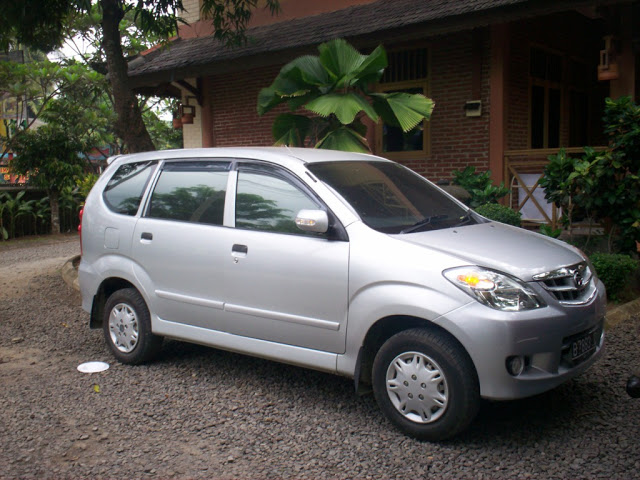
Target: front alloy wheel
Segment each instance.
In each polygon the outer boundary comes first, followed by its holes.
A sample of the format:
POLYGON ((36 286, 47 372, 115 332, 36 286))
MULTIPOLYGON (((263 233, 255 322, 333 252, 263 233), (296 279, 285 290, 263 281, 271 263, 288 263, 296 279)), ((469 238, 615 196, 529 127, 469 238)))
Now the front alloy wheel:
POLYGON ((447 382, 440 366, 431 357, 419 352, 408 352, 397 356, 391 363, 387 371, 387 393, 391 402, 398 412, 411 421, 424 424, 437 421, 446 412, 448 401, 448 391, 447 382))
POLYGON ((387 418, 406 434, 422 440, 439 441, 453 436, 468 426, 478 411, 480 400, 479 385, 476 371, 469 356, 459 343, 447 333, 433 328, 416 328, 400 332, 387 340, 379 349, 374 360, 372 375, 374 395, 380 408, 387 418))

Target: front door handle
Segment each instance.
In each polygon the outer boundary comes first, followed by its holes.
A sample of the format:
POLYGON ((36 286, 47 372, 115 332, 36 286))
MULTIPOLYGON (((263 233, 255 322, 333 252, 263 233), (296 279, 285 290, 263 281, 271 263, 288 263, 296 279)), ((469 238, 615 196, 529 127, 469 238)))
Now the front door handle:
POLYGON ((246 245, 234 244, 232 248, 232 252, 234 253, 245 254, 245 256, 248 252, 248 248, 246 245))
POLYGON ((141 235, 141 239, 144 240, 152 240, 153 238, 153 234, 149 232, 143 232, 141 235))

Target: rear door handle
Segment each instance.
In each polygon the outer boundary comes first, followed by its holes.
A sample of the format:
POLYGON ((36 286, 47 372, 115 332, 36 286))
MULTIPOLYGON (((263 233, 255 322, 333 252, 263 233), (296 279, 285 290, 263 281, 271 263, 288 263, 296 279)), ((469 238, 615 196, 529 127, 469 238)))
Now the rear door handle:
POLYGON ((246 245, 234 244, 232 248, 232 252, 234 253, 247 254, 248 252, 248 248, 246 245))
POLYGON ((143 232, 141 235, 141 239, 144 240, 152 240, 153 238, 153 234, 149 232, 143 232))

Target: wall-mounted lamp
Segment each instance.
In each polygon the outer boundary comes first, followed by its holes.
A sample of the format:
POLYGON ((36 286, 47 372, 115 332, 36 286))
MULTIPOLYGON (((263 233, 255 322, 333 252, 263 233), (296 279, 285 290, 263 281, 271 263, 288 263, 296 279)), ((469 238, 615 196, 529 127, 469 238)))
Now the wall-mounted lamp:
POLYGON ((196 107, 189 104, 190 97, 195 99, 195 97, 187 96, 186 99, 186 104, 181 104, 179 108, 179 115, 182 124, 194 124, 194 118, 196 114, 196 107))
POLYGON ((615 80, 619 78, 619 73, 618 64, 616 58, 616 50, 614 46, 613 35, 604 36, 605 49, 600 51, 600 62, 598 66, 598 80, 600 81, 615 80))

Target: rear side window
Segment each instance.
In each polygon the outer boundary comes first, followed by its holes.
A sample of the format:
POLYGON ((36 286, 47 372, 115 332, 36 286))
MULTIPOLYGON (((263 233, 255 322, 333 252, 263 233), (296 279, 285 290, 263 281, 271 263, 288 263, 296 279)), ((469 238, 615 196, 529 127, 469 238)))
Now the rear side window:
POLYGON ((148 217, 207 224, 218 225, 223 225, 225 198, 230 162, 181 162, 179 163, 169 163, 164 166, 151 197, 148 213, 148 217))
POLYGON ((108 183, 103 193, 103 197, 109 209, 117 213, 128 215, 136 215, 142 199, 143 193, 152 172, 157 162, 146 162, 127 164, 120 166, 108 183))

